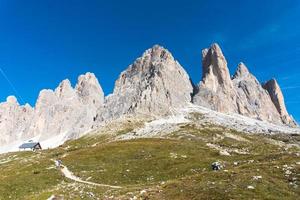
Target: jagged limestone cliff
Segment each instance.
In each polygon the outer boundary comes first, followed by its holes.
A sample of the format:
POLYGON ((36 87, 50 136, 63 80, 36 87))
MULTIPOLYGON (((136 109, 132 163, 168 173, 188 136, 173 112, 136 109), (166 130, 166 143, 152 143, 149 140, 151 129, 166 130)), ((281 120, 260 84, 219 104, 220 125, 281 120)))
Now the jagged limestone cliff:
POLYGON ((174 58, 168 50, 158 45, 153 46, 124 71, 120 75, 116 81, 113 93, 105 98, 101 87, 95 75, 91 73, 79 76, 77 85, 73 88, 69 80, 63 80, 55 90, 41 90, 34 109, 30 105, 20 106, 15 97, 8 97, 6 102, 0 104, 0 145, 9 144, 18 140, 24 140, 37 136, 42 141, 59 135, 64 141, 70 138, 76 138, 105 121, 119 118, 125 116, 136 116, 157 117, 172 114, 177 110, 184 107, 191 102, 223 113, 229 113, 239 114, 253 118, 274 123, 287 125, 295 127, 296 123, 288 113, 284 103, 283 95, 276 80, 268 81, 263 87, 255 77, 249 71, 245 64, 240 63, 233 77, 231 77, 226 60, 221 49, 216 43, 202 51, 202 62, 203 72, 202 79, 196 89, 184 68, 174 58))
POLYGON ((115 87, 113 93, 107 97, 104 110, 101 114, 103 119, 115 118, 120 116, 129 114, 155 116, 163 115, 172 113, 172 109, 182 107, 191 101, 191 96, 193 92, 193 87, 188 75, 181 65, 175 60, 169 51, 160 46, 156 45, 144 52, 144 54, 125 70, 121 74, 115 84, 115 87))
POLYGON ((220 112, 233 113, 237 113, 237 107, 236 102, 235 104, 237 95, 232 82, 230 76, 229 70, 227 66, 227 62, 220 48, 217 44, 213 44, 211 47, 202 51, 202 79, 199 85, 198 93, 194 97, 193 101, 195 104, 204 106, 220 112))
POLYGON ((203 75, 198 87, 198 91, 193 98, 193 103, 210 108, 219 112, 228 113, 236 113, 253 118, 278 124, 285 124, 291 126, 296 126, 295 122, 286 111, 282 93, 278 85, 274 81, 269 82, 263 87, 259 82, 254 75, 251 74, 244 63, 240 63, 234 75, 231 80, 226 60, 220 48, 217 44, 214 44, 209 48, 202 50, 202 61, 203 75))
POLYGON ((244 64, 240 63, 236 72, 232 80, 236 90, 237 94, 237 100, 238 112, 239 114, 259 119, 265 121, 269 121, 275 123, 281 123, 281 119, 280 116, 271 100, 271 99, 268 93, 261 85, 254 75, 252 75, 244 64))
POLYGON ((262 86, 268 91, 268 92, 278 112, 279 113, 284 124, 287 124, 291 126, 297 126, 297 124, 293 118, 293 117, 288 114, 285 104, 284 97, 281 90, 279 85, 276 80, 277 79, 271 79, 262 86))
POLYGON ((42 90, 39 95, 36 104, 34 108, 31 108, 28 104, 24 106, 19 105, 15 97, 9 97, 7 102, 0 104, 0 120, 1 136, 0 144, 3 145, 11 143, 18 140, 26 140, 37 136, 39 140, 46 140, 53 137, 60 136, 61 140, 66 140, 70 138, 76 138, 88 131, 92 129, 97 114, 97 110, 103 106, 104 100, 104 94, 100 85, 94 74, 90 73, 85 73, 87 74, 79 76, 77 85, 73 88, 69 80, 63 80, 55 90, 42 90))

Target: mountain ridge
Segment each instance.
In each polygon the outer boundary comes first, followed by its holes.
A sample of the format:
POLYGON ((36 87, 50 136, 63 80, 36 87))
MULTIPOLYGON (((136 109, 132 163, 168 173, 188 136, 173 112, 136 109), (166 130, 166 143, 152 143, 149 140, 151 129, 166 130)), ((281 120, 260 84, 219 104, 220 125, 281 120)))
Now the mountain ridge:
POLYGON ((89 72, 78 77, 77 84, 73 87, 68 79, 63 80, 55 90, 42 90, 33 109, 29 105, 20 106, 15 97, 9 97, 6 102, 0 103, 0 125, 2 132, 1 145, 8 144, 16 140, 25 140, 37 136, 41 139, 46 139, 58 135, 63 135, 65 140, 79 137, 83 134, 93 129, 106 120, 112 120, 128 116, 142 116, 150 118, 156 118, 160 116, 172 115, 174 110, 183 109, 191 102, 225 114, 239 114, 256 119, 297 128, 297 124, 288 113, 285 106, 283 95, 277 82, 272 81, 262 85, 248 69, 244 63, 240 63, 234 75, 230 75, 226 59, 219 45, 215 43, 202 51, 202 67, 203 72, 202 79, 196 87, 185 70, 167 49, 158 45, 154 46, 143 53, 141 57, 137 58, 132 65, 122 72, 116 81, 113 93, 105 96, 96 76, 89 72))

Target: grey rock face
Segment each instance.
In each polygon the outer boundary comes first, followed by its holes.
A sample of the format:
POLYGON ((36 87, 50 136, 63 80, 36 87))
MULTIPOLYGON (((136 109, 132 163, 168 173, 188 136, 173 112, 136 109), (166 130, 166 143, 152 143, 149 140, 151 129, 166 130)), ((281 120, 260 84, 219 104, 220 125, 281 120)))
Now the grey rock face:
POLYGON ((104 103, 104 94, 102 89, 97 79, 93 73, 89 73, 89 72, 84 75, 81 75, 79 76, 77 85, 75 87, 76 92, 82 103, 83 102, 85 104, 90 104, 94 106, 95 107, 101 107, 104 103))
POLYGON ((67 132, 72 131, 78 114, 80 111, 76 107, 80 108, 79 100, 73 88, 68 80, 63 80, 55 90, 56 91, 48 90, 42 90, 39 95, 35 108, 35 114, 30 131, 36 135, 41 135, 45 138, 61 134, 65 134, 67 132))
POLYGON ((36 104, 34 119, 32 123, 31 130, 35 135, 42 135, 46 138, 54 135, 63 134, 71 138, 75 138, 86 131, 90 130, 97 114, 97 110, 103 105, 104 99, 104 94, 94 74, 89 73, 82 75, 78 78, 78 82, 74 90, 69 80, 63 80, 54 91, 50 90, 45 90, 41 91, 36 104))
POLYGON ((171 113, 173 108, 178 108, 184 106, 186 103, 191 102, 191 95, 193 92, 193 87, 189 77, 185 70, 181 66, 173 57, 170 52, 162 47, 155 45, 153 48, 149 49, 131 65, 126 70, 122 72, 115 84, 113 94, 107 97, 104 110, 102 115, 103 119, 115 118, 123 115, 132 114, 153 116, 171 113))
POLYGON ((297 124, 293 118, 288 113, 285 104, 283 95, 279 85, 275 79, 271 79, 262 86, 268 91, 272 100, 283 122, 284 123, 294 127, 298 125, 297 124))
POLYGON ((103 106, 104 100, 104 94, 94 74, 88 73, 79 77, 75 90, 71 85, 69 80, 63 80, 55 90, 42 90, 40 93, 34 109, 28 105, 22 106, 19 105, 15 97, 8 97, 6 102, 0 104, 0 122, 1 136, 0 145, 8 144, 15 141, 28 139, 36 136, 40 136, 40 140, 43 140, 60 135, 65 140, 71 138, 76 138, 85 132, 91 129, 94 124, 95 119, 97 115, 97 110, 103 106))
POLYGON ((193 101, 196 105, 204 106, 220 112, 231 113, 237 113, 237 105, 231 102, 236 102, 236 92, 234 88, 233 84, 231 80, 229 70, 227 66, 227 62, 220 48, 217 44, 213 44, 209 49, 204 49, 202 52, 202 63, 203 71, 202 80, 199 85, 198 93, 194 96, 193 101))
POLYGON ((25 106, 20 106, 17 100, 14 96, 8 96, 7 101, 0 104, 0 131, 1 129, 0 145, 11 143, 21 138, 25 138, 28 137, 27 132, 28 134, 28 129, 30 125, 31 120, 33 116, 33 109, 29 104, 23 105, 25 106))
POLYGON ((95 75, 90 72, 80 76, 74 89, 69 80, 63 80, 55 90, 41 90, 34 109, 27 104, 21 107, 14 96, 8 97, 6 102, 0 104, 0 145, 9 144, 15 141, 28 139, 37 136, 45 140, 57 136, 63 136, 63 140, 71 138, 76 138, 88 131, 100 122, 117 118, 128 115, 152 117, 172 114, 174 110, 185 106, 191 102, 224 113, 237 113, 254 118, 279 124, 281 123, 296 127, 296 123, 286 110, 283 95, 276 80, 269 81, 262 87, 256 78, 252 75, 244 64, 240 63, 236 72, 231 79, 226 60, 218 44, 213 44, 211 47, 202 51, 203 76, 195 95, 193 86, 187 73, 173 57, 169 51, 157 45, 148 50, 122 73, 116 82, 113 93, 105 98, 101 87, 95 75))
POLYGON ((204 106, 223 113, 236 113, 250 117, 279 124, 296 125, 295 121, 288 114, 285 107, 282 93, 277 83, 273 81, 267 83, 263 88, 257 79, 252 75, 244 64, 240 63, 236 72, 231 80, 226 60, 220 48, 217 44, 213 44, 209 49, 204 49, 202 52, 202 56, 203 76, 198 88, 198 92, 193 96, 193 102, 198 105, 204 106))
POLYGON ((279 114, 276 109, 267 91, 264 89, 262 87, 258 80, 249 72, 246 66, 242 63, 240 63, 232 81, 237 92, 237 99, 238 113, 246 116, 259 119, 264 121, 268 121, 276 123, 281 123, 281 119, 279 114))

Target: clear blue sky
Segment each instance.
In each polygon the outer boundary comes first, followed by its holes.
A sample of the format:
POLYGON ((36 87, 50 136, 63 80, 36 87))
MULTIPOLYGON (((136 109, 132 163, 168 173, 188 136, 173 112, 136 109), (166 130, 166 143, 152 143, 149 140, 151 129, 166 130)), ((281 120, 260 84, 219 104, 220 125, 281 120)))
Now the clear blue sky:
POLYGON ((231 73, 235 71, 238 62, 243 61, 261 82, 273 77, 277 78, 284 92, 288 109, 295 118, 300 121, 300 51, 300 8, 299 1, 281 0, 238 0, 226 1, 216 0, 212 1, 190 0, 181 1, 171 0, 132 1, 128 0, 113 1, 83 0, 0 0, 0 65, 18 91, 18 95, 1 75, 0 79, 0 100, 4 101, 8 95, 12 95, 20 96, 27 102, 34 106, 39 91, 44 88, 55 88, 62 79, 69 78, 74 85, 78 76, 88 71, 94 72, 98 78, 106 94, 111 93, 116 79, 121 71, 134 61, 146 49, 156 44, 162 45, 170 50, 174 56, 186 69, 195 83, 199 82, 201 75, 201 50, 214 42, 219 43, 228 61, 231 73))

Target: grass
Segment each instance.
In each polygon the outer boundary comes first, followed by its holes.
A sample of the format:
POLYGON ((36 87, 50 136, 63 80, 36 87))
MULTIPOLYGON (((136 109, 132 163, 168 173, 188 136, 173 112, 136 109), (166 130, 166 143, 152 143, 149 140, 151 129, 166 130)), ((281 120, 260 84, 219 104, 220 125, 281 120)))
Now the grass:
POLYGON ((209 165, 213 160, 212 158, 217 156, 215 152, 207 152, 207 149, 191 141, 183 141, 163 139, 137 139, 139 140, 123 141, 110 143, 99 146, 93 149, 82 149, 75 154, 69 155, 63 159, 63 162, 70 166, 72 171, 76 172, 77 175, 84 178, 93 177, 92 181, 105 183, 106 184, 126 186, 129 185, 149 184, 179 178, 191 174, 191 169, 202 168, 209 165))
POLYGON ((20 152, 0 155, 0 163, 8 160, 0 165, 0 199, 46 199, 54 194, 65 199, 106 199, 113 196, 113 199, 129 199, 135 196, 144 199, 297 199, 300 195, 299 183, 300 175, 300 166, 295 163, 300 162, 299 148, 295 147, 288 148, 271 143, 269 139, 281 141, 287 144, 297 142, 298 138, 294 136, 283 137, 284 135, 268 137, 267 136, 246 134, 216 126, 207 125, 199 127, 192 124, 182 124, 178 130, 163 138, 151 138, 122 141, 114 141, 115 137, 133 130, 132 126, 125 126, 112 134, 104 134, 94 135, 67 142, 59 148, 43 151, 39 153, 27 152, 20 152), (66 166, 82 179, 98 183, 122 186, 122 189, 113 189, 88 185, 74 182, 63 177, 58 170, 54 168, 52 159, 61 159, 66 166), (232 151, 230 156, 221 156, 218 150, 208 147, 206 143, 211 143, 229 151, 236 149, 247 149, 247 155, 232 151), (210 167, 211 163, 218 160, 226 167, 219 171, 212 171, 210 167), (254 180, 253 176, 262 176, 262 179, 254 180), (251 185, 255 189, 247 189, 251 185), (291 172, 286 174, 287 169, 291 172), (141 193, 142 189, 147 191, 141 193))
POLYGON ((58 184, 61 178, 60 173, 55 169, 46 169, 51 165, 51 161, 42 154, 34 154, 31 152, 24 152, 20 153, 16 153, 16 160, 0 165, 1 172, 0 179, 0 199, 26 199, 27 194, 35 194, 47 188, 52 187, 58 184))

